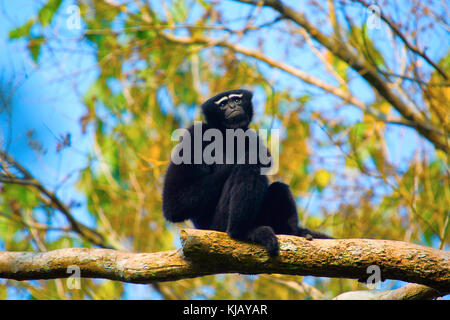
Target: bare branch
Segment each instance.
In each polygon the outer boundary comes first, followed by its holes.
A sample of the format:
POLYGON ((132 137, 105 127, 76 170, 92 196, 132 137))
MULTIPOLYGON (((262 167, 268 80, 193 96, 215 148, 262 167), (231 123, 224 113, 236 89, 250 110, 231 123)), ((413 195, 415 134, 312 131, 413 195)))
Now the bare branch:
MULTIPOLYGON (((310 22, 303 13, 296 11, 285 5, 281 1, 271 0, 264 0, 264 5, 270 7, 288 19, 306 30, 310 35, 314 39, 325 47, 337 57, 348 64, 351 68, 357 72, 407 120, 411 122, 413 127, 424 137, 430 141, 436 148, 448 153, 450 150, 447 139, 444 135, 436 132, 437 130, 420 114, 411 109, 390 89, 388 84, 384 80, 371 65, 366 63, 362 58, 349 49, 348 45, 334 36, 330 36, 323 33, 310 22)), ((236 0, 239 2, 256 5, 260 2, 256 0, 236 0)))
MULTIPOLYGON (((426 55, 425 51, 422 51, 412 44, 400 30, 395 23, 390 20, 387 16, 380 12, 380 17, 389 27, 402 41, 409 50, 420 56, 430 65, 446 80, 448 80, 447 74, 435 63, 426 55)), ((352 0, 352 1, 361 3, 365 7, 369 7, 371 4, 363 0, 352 0)))
POLYGON ((358 107, 365 112, 373 116, 378 120, 388 123, 401 124, 405 126, 416 128, 414 122, 403 121, 399 118, 394 118, 386 115, 373 108, 357 98, 348 91, 331 85, 316 77, 309 75, 308 73, 286 63, 273 59, 257 50, 253 50, 234 43, 229 42, 225 39, 216 39, 200 36, 191 37, 183 36, 177 36, 173 34, 165 33, 160 33, 163 37, 172 42, 177 43, 195 45, 204 45, 208 47, 216 46, 225 47, 237 53, 240 53, 266 63, 272 67, 282 70, 300 79, 305 82, 313 85, 327 92, 332 94, 346 102, 358 107))
POLYGON ((192 45, 196 44, 225 47, 235 52, 243 54, 249 57, 255 58, 273 67, 277 68, 297 77, 305 82, 313 85, 340 98, 346 102, 354 105, 366 111, 368 108, 364 103, 349 92, 329 84, 320 79, 310 75, 306 72, 292 66, 286 63, 273 59, 257 50, 246 48, 240 45, 229 42, 224 39, 216 39, 200 36, 191 37, 175 36, 174 34, 164 33, 160 34, 168 40, 173 42, 192 45))
POLYGON ((22 166, 16 161, 4 152, 0 150, 0 159, 17 169, 23 176, 23 178, 13 176, 9 173, 5 174, 0 174, 0 182, 5 183, 17 184, 30 186, 35 188, 49 199, 53 207, 60 211, 69 221, 73 230, 85 239, 96 245, 103 247, 108 247, 102 235, 97 231, 86 226, 78 221, 74 218, 65 204, 61 202, 54 192, 47 190, 38 180, 33 177, 31 173, 22 166))

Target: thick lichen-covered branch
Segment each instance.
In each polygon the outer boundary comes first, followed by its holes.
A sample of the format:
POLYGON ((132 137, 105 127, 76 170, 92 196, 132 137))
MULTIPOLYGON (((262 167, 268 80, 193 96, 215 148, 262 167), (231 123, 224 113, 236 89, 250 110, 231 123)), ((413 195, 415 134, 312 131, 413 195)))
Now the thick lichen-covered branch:
POLYGON ((226 273, 256 274, 267 273, 329 277, 352 278, 358 279, 367 277, 367 266, 376 265, 380 268, 382 279, 395 279, 429 286, 445 294, 450 292, 450 253, 432 248, 396 241, 359 239, 321 240, 309 241, 303 238, 282 235, 278 236, 280 243, 280 257, 270 258, 265 249, 259 246, 230 239, 225 233, 203 230, 186 229, 181 231, 182 249, 155 253, 133 253, 108 249, 69 248, 45 252, 0 252, 0 278, 20 280, 66 278, 73 274, 67 271, 70 266, 80 267, 81 277, 88 278, 101 278, 134 283, 146 283, 176 280, 213 274, 226 273))

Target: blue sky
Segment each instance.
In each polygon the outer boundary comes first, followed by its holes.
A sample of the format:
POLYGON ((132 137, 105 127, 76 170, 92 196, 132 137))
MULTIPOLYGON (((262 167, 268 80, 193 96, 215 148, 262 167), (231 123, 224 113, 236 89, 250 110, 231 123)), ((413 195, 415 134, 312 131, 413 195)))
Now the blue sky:
MULTIPOLYGON (((10 112, 3 110, 0 114, 0 120, 3 124, 0 134, 3 143, 2 148, 7 147, 9 152, 49 189, 58 188, 58 195, 64 202, 73 200, 85 203, 84 196, 77 193, 73 186, 77 176, 76 171, 86 165, 87 156, 91 147, 92 133, 82 134, 78 120, 86 110, 81 100, 81 95, 95 79, 97 72, 93 56, 42 51, 40 69, 36 67, 30 56, 24 49, 24 40, 8 41, 8 34, 10 30, 24 23, 36 13, 38 7, 35 1, 20 0, 3 2, 0 29, 0 69, 2 90, 7 94, 13 92, 10 112), (70 133, 72 148, 66 148, 57 154, 56 145, 66 133, 70 133), (34 150, 29 146, 27 133, 31 128, 33 132, 32 139, 38 142, 42 148, 41 152, 34 150), (77 74, 80 69, 89 71, 77 74), (75 80, 77 89, 73 89, 75 80)), ((83 223, 92 224, 85 213, 85 207, 74 208, 74 212, 83 223)), ((68 39, 77 35, 66 32, 68 39)), ((89 48, 77 47, 81 50, 89 50, 89 48)), ((64 47, 69 47, 65 42, 64 47)))

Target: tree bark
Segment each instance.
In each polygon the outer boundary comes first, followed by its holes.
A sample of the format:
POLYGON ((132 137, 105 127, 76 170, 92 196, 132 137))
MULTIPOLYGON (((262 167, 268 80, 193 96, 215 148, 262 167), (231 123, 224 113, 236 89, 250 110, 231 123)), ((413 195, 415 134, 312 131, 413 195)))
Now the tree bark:
POLYGON ((367 266, 376 265, 380 268, 382 279, 393 279, 416 283, 431 287, 443 295, 450 293, 450 253, 431 248, 398 241, 359 239, 317 239, 311 241, 295 236, 278 235, 280 246, 280 257, 271 258, 263 247, 234 240, 224 233, 206 230, 185 229, 180 231, 183 245, 181 250, 151 253, 133 253, 108 249, 70 248, 44 252, 0 252, 0 278, 22 280, 68 278, 73 274, 67 271, 70 266, 79 266, 82 278, 100 278, 133 283, 146 283, 177 280, 181 279, 221 273, 236 273, 247 274, 276 273, 293 275, 348 278, 367 278, 367 266))

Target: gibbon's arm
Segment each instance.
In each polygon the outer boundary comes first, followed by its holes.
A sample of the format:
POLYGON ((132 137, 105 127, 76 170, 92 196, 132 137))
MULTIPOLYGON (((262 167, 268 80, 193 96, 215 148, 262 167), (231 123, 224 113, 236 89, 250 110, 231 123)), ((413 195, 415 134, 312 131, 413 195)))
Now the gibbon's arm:
POLYGON ((163 192, 163 212, 166 219, 172 222, 179 222, 196 217, 203 212, 213 211, 220 197, 225 182, 233 166, 223 166, 219 170, 212 172, 208 166, 204 165, 189 165, 183 164, 177 165, 170 163, 165 180, 163 192))

